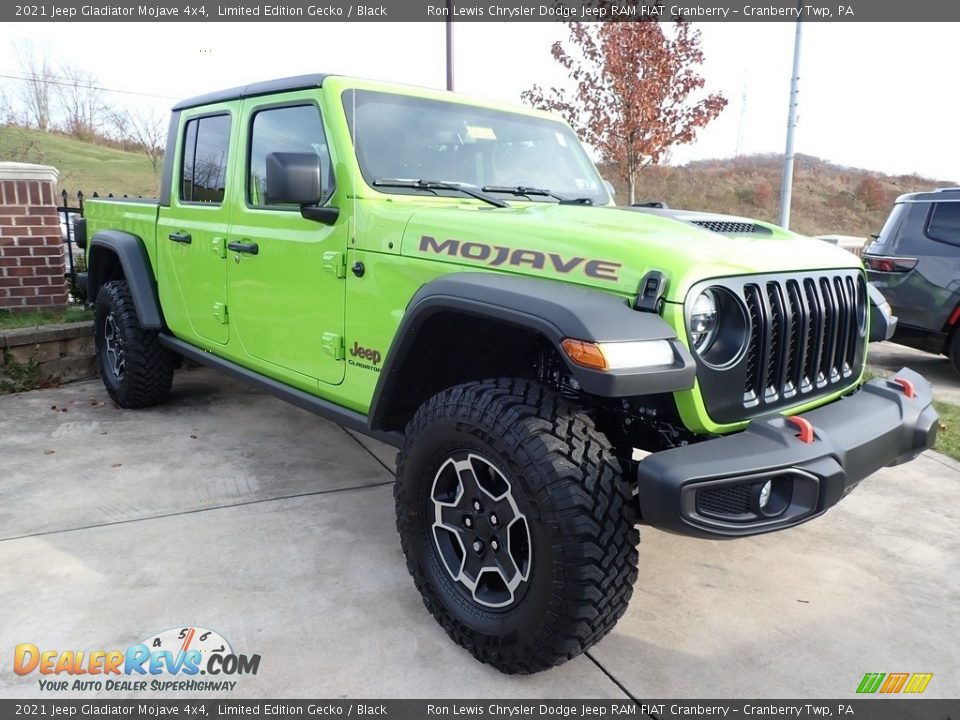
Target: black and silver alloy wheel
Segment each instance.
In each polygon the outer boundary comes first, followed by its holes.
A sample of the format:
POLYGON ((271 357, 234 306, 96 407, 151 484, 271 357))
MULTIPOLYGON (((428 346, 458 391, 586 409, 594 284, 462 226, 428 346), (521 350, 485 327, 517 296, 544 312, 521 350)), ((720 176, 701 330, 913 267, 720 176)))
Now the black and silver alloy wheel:
POLYGON ((104 321, 103 333, 106 358, 105 368, 112 371, 115 380, 120 383, 123 379, 125 370, 125 353, 124 340, 117 327, 114 315, 111 311, 104 321))
POLYGON ((433 537, 438 552, 452 580, 462 586, 476 603, 487 608, 507 608, 518 600, 530 576, 531 564, 531 545, 529 525, 526 516, 518 509, 510 483, 491 461, 476 453, 460 451, 448 458, 439 468, 434 479, 431 495, 435 510, 433 537))
POLYGON ((397 525, 408 568, 427 608, 453 640, 479 659, 506 673, 532 673, 557 665, 583 652, 611 630, 627 606, 637 574, 637 533, 631 491, 610 444, 587 413, 541 385, 524 380, 504 379, 469 383, 448 388, 423 403, 407 425, 398 458, 395 491, 397 525))

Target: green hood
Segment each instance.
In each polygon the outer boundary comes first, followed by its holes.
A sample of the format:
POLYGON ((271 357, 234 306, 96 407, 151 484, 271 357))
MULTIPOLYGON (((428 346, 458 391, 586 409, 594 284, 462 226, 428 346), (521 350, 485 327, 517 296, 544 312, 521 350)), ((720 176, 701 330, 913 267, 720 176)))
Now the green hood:
POLYGON ((524 205, 514 204, 508 209, 485 208, 471 204, 422 208, 413 213, 404 231, 401 250, 403 255, 521 274, 573 282, 627 295, 635 295, 642 277, 651 269, 665 272, 668 282, 665 300, 681 303, 692 284, 705 279, 751 274, 860 267, 859 259, 842 249, 777 228, 773 235, 727 237, 676 219, 616 208, 533 203, 524 205))

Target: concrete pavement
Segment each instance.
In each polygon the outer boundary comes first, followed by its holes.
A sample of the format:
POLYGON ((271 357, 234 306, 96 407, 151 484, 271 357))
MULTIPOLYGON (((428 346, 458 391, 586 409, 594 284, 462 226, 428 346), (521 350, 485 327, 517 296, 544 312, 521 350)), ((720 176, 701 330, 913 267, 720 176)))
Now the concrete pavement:
MULTIPOLYGON (((567 697, 608 698, 794 696, 851 698, 864 672, 934 672, 926 696, 958 697, 960 689, 955 603, 960 594, 960 479, 957 463, 930 452, 910 465, 882 470, 827 515, 791 532, 725 543, 685 539, 642 528, 640 579, 632 603, 615 631, 589 653, 552 671, 529 677, 508 677, 480 664, 452 643, 424 609, 404 566, 394 527, 391 481, 393 451, 203 369, 178 372, 172 401, 149 411, 116 410, 97 380, 0 399, 0 697, 39 697, 37 673, 22 678, 10 670, 14 645, 30 641, 43 649, 122 649, 167 628, 198 626, 215 629, 240 653, 262 655, 259 673, 238 678, 236 690, 221 697, 567 697)), ((109 697, 146 697, 149 693, 109 693, 109 697)), ((75 698, 108 694, 93 692, 54 695, 75 698)))

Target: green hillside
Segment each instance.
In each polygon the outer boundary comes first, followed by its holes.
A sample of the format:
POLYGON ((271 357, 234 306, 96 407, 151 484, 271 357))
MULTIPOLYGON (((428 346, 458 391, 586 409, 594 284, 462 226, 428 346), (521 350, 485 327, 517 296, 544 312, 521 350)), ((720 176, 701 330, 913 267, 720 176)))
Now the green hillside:
POLYGON ((152 196, 156 194, 152 167, 145 155, 86 142, 55 132, 46 133, 16 126, 0 126, 0 161, 30 162, 56 167, 60 172, 59 189, 66 189, 73 197, 79 189, 88 197, 94 193, 137 196, 152 196))

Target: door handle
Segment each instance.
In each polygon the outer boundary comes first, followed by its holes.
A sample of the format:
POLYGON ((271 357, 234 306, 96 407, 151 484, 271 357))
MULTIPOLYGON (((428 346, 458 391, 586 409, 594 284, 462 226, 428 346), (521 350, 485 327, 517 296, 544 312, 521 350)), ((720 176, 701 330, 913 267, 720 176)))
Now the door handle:
POLYGON ((192 238, 190 233, 174 232, 169 234, 169 239, 172 241, 184 244, 191 244, 192 238))
POLYGON ((237 242, 236 241, 228 243, 227 248, 233 252, 250 254, 254 255, 258 255, 259 251, 258 244, 253 242, 237 242))

